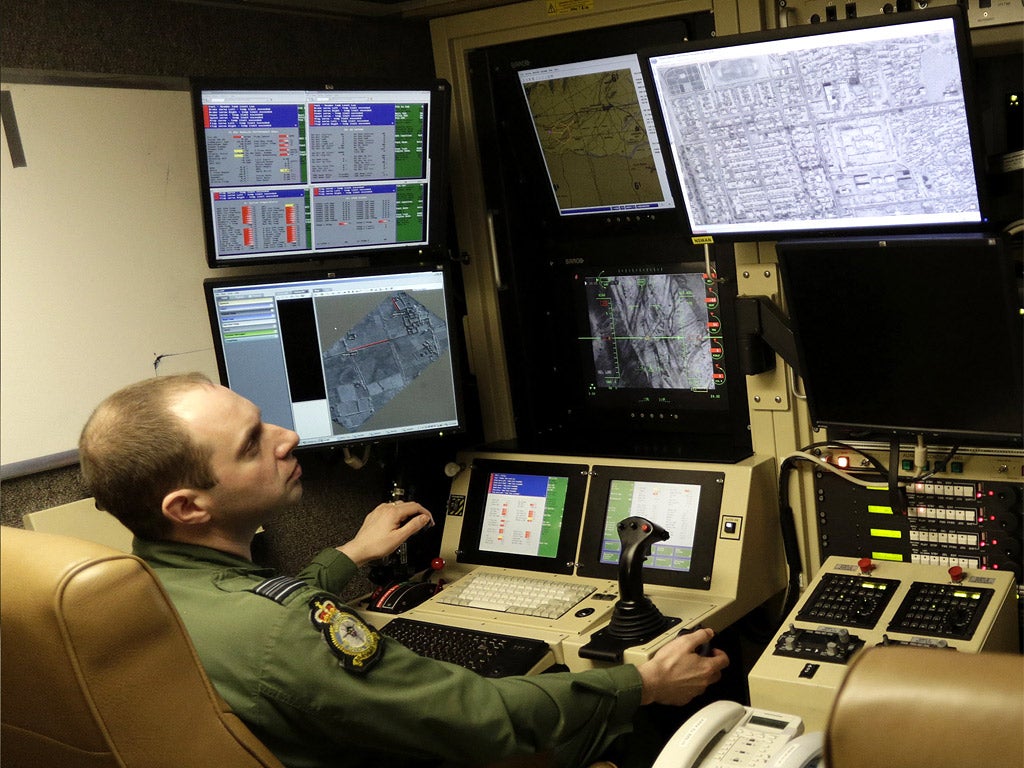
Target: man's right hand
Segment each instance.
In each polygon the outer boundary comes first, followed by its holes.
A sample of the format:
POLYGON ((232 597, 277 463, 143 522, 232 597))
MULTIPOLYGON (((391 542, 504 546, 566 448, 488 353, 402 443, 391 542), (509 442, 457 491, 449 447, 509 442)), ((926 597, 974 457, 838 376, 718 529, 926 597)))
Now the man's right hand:
POLYGON ((698 651, 699 647, 713 638, 714 632, 708 628, 702 628, 676 638, 660 648, 652 658, 637 667, 644 685, 640 704, 657 703, 676 706, 684 705, 703 692, 710 685, 720 680, 723 671, 729 664, 728 656, 719 649, 714 649, 712 656, 701 656, 698 651))
POLYGON ((423 529, 433 525, 433 518, 429 511, 416 502, 405 501, 380 504, 367 515, 360 529, 352 540, 336 548, 350 558, 358 567, 392 553, 403 543, 413 535, 423 529))

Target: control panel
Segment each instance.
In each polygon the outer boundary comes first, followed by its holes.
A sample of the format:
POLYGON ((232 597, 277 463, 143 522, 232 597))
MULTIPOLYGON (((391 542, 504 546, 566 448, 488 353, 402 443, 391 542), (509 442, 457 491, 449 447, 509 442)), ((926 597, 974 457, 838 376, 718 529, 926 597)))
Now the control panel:
POLYGON ((1004 479, 954 478, 909 482, 906 487, 906 510, 894 510, 887 489, 858 486, 827 472, 818 471, 814 476, 815 503, 819 547, 822 555, 870 556, 874 559, 950 567, 1012 572, 1019 584, 1024 580, 1022 550, 1024 546, 1024 483, 1004 479))
POLYGON ((774 460, 755 456, 728 465, 704 463, 491 452, 464 452, 455 461, 437 574, 445 588, 404 614, 417 621, 543 640, 551 647, 554 662, 576 671, 615 662, 593 651, 595 636, 612 635, 633 641, 616 650, 616 659, 629 663, 643 661, 682 630, 702 625, 720 631, 783 589, 786 581, 778 515, 774 460), (585 587, 576 598, 553 611, 535 612, 517 607, 527 596, 468 599, 463 583, 474 589, 482 579, 508 581, 544 582, 544 589, 585 587), (652 523, 659 536, 621 573, 631 541, 619 532, 620 524, 641 518, 652 523), (656 615, 664 618, 664 629, 648 632, 646 620, 656 615), (641 611, 649 602, 655 610, 641 611))
POLYGON ((774 639, 751 670, 749 681, 751 705, 799 714, 812 730, 824 728, 830 705, 852 659, 863 648, 878 645, 909 645, 932 648, 938 653, 994 651, 1017 652, 1019 640, 1016 599, 1017 586, 1012 571, 877 561, 873 559, 829 556, 774 639))

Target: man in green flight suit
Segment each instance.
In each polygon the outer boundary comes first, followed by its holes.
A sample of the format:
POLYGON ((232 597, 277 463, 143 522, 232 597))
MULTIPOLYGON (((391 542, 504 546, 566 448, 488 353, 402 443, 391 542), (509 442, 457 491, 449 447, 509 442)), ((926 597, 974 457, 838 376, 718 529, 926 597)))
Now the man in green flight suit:
POLYGON ((485 765, 512 756, 547 752, 556 766, 582 766, 631 729, 631 721, 643 703, 683 705, 720 677, 729 660, 721 650, 706 658, 696 651, 713 633, 704 629, 671 641, 643 665, 488 680, 458 666, 423 658, 375 632, 335 597, 360 566, 386 555, 432 521, 431 513, 415 502, 380 505, 369 513, 353 540, 324 550, 295 578, 278 576, 252 563, 250 546, 256 531, 302 497, 301 468, 292 453, 299 439, 293 431, 264 422, 255 404, 198 374, 150 378, 112 394, 92 414, 79 439, 82 473, 100 508, 108 510, 135 534, 135 552, 153 567, 180 613, 212 682, 234 711, 288 768, 355 766, 485 765))

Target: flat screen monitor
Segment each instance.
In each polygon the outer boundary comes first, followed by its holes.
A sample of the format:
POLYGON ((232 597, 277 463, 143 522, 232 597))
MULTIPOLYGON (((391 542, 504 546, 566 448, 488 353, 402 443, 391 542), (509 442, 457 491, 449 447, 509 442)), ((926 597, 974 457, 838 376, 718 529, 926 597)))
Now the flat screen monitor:
POLYGON ((840 233, 909 232, 939 227, 979 231, 985 222, 981 184, 985 168, 972 101, 968 31, 960 7, 953 6, 717 38, 644 53, 692 233, 734 240, 776 240, 802 233, 840 233))
POLYGON ((367 252, 414 254, 436 258, 443 248, 446 225, 446 174, 450 89, 442 80, 418 87, 352 86, 340 82, 264 80, 196 80, 192 81, 192 98, 208 264, 212 267, 303 260, 320 260, 367 252))
POLYGON ((1011 441, 1020 445, 1023 426, 1021 298, 1011 262, 999 239, 980 236, 944 236, 781 242, 777 244, 781 275, 811 418, 816 426, 835 427, 870 433, 947 436, 956 439, 1011 441))
POLYGON ((608 466, 593 466, 581 544, 578 575, 616 579, 622 549, 616 525, 629 516, 639 516, 658 524, 670 534, 667 540, 653 544, 644 566, 644 582, 690 589, 707 590, 711 588, 719 517, 725 478, 724 473, 711 471, 608 466))
POLYGON ((679 262, 660 264, 620 264, 613 266, 583 265, 572 270, 574 301, 577 311, 577 342, 581 365, 584 406, 593 414, 630 413, 635 426, 701 431, 701 419, 717 422, 730 408, 730 390, 726 359, 731 350, 726 336, 729 314, 722 294, 735 289, 734 283, 722 284, 713 261, 709 275, 706 262, 679 262))
POLYGON ((518 74, 558 216, 622 215, 676 207, 669 184, 664 156, 659 142, 638 56, 634 54, 523 69, 518 74))
POLYGON ((579 237, 643 234, 686 233, 686 225, 669 165, 667 146, 658 133, 651 96, 638 51, 714 34, 714 17, 709 9, 690 13, 578 30, 477 48, 468 52, 469 84, 487 207, 492 209, 499 259, 506 247, 521 261, 536 258, 546 242, 574 242, 579 237))
POLYGON ((480 458, 473 461, 462 526, 458 556, 459 562, 547 573, 572 574, 582 518, 588 467, 582 464, 480 458))
POLYGON ((205 290, 222 384, 261 407, 265 421, 289 428, 299 433, 299 448, 369 442, 456 432, 462 428, 460 395, 446 273, 441 267, 407 268, 400 271, 368 271, 206 279, 205 290))

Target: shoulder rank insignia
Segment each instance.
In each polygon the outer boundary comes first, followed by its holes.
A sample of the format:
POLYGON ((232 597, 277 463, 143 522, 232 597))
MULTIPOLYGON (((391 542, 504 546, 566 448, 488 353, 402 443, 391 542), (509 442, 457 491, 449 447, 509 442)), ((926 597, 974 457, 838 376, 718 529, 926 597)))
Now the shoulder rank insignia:
POLYGON ((365 672, 377 661, 383 649, 378 633, 354 613, 341 606, 324 594, 310 600, 310 618, 315 627, 321 630, 328 645, 332 651, 342 662, 346 668, 354 672, 365 672))
POLYGON ((296 591, 309 586, 306 582, 296 578, 285 576, 276 576, 265 580, 249 591, 270 599, 284 606, 286 600, 296 591))

